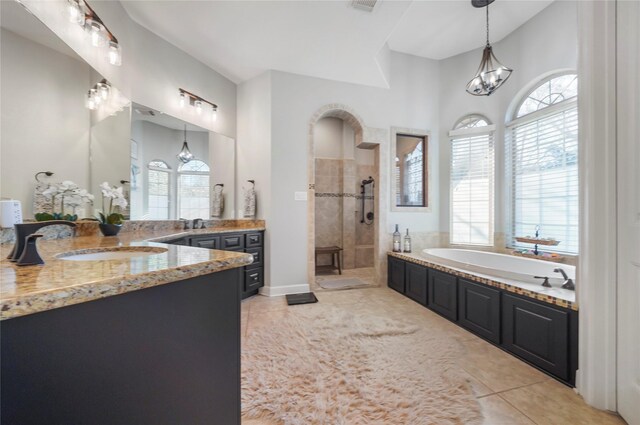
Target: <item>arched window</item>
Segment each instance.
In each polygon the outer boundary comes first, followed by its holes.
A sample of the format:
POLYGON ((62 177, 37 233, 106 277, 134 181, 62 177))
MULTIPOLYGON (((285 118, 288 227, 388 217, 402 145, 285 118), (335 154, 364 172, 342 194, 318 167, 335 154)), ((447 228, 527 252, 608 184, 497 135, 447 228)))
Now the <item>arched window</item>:
POLYGON ((545 250, 578 254, 578 142, 577 75, 572 73, 553 76, 544 80, 519 101, 512 121, 507 124, 507 173, 511 183, 511 215, 510 238, 512 246, 532 248, 528 244, 519 244, 514 238, 519 236, 533 236, 540 225, 540 237, 554 239, 560 243, 556 246, 544 246, 545 250))
POLYGON ((178 215, 180 218, 191 219, 199 218, 208 219, 210 216, 209 193, 210 183, 210 170, 207 164, 200 160, 194 159, 185 164, 181 164, 178 170, 178 215))
POLYGON ((480 115, 472 114, 462 118, 449 133, 451 150, 450 185, 450 244, 493 246, 494 241, 494 136, 495 126, 490 124, 488 119, 480 115))
POLYGON ((167 163, 161 160, 154 160, 149 162, 148 167, 148 215, 150 219, 169 219, 170 184, 169 174, 171 170, 167 163))

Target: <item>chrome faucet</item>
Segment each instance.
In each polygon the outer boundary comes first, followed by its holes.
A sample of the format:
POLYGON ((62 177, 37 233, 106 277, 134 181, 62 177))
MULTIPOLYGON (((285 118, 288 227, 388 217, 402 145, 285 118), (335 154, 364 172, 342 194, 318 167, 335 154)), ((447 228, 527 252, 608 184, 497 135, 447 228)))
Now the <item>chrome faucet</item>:
POLYGON ((205 228, 204 223, 202 218, 195 218, 193 221, 193 229, 201 229, 205 228), (200 224, 200 227, 198 227, 198 224, 200 224))
POLYGON ((575 290, 575 285, 572 279, 568 277, 568 276, 565 271, 561 268, 556 268, 555 267, 554 272, 559 273, 562 275, 565 280, 564 285, 563 283, 562 288, 571 290, 575 290))
POLYGON ((21 266, 25 265, 44 264, 44 262, 37 251, 36 240, 43 235, 37 235, 34 233, 44 227, 55 225, 64 225, 75 228, 76 224, 72 222, 63 220, 52 220, 39 222, 14 224, 14 228, 16 241, 12 250, 7 258, 11 261, 16 263, 21 266))

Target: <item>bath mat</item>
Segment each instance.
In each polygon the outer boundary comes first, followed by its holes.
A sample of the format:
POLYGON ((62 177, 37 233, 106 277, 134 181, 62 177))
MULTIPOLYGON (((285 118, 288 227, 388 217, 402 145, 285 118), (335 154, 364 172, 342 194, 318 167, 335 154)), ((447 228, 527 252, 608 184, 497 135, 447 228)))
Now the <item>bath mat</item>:
POLYGON ((292 294, 286 295, 287 305, 293 305, 316 303, 319 302, 315 295, 311 292, 308 293, 292 294))
POLYGON ((357 313, 344 308, 315 304, 303 309, 289 309, 280 316, 269 317, 249 334, 242 346, 242 418, 253 423, 289 425, 365 424, 458 425, 477 425, 482 423, 482 412, 468 381, 460 373, 455 361, 464 351, 463 347, 446 332, 431 331, 400 319, 392 319, 366 305, 360 306, 357 313))
POLYGON ((324 289, 351 289, 360 287, 371 286, 371 285, 357 278, 345 278, 343 279, 336 279, 318 280, 317 282, 320 287, 324 289))

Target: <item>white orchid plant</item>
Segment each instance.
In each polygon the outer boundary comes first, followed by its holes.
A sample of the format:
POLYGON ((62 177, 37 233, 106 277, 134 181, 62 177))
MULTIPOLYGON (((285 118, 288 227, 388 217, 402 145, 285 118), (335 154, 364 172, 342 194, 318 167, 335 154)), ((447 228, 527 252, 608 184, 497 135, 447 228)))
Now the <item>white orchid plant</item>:
POLYGON ((94 196, 84 189, 81 189, 76 183, 67 180, 60 183, 56 183, 52 184, 42 192, 42 195, 51 199, 51 213, 36 213, 35 217, 37 221, 43 221, 59 219, 63 220, 74 221, 78 218, 75 212, 75 208, 83 204, 94 200, 94 196), (65 214, 65 206, 69 206, 73 208, 73 214, 65 214), (56 212, 56 200, 60 198, 60 212, 56 212))
POLYGON ((124 217, 121 212, 128 206, 128 202, 124 194, 122 186, 118 187, 111 187, 108 182, 103 182, 100 186, 102 194, 102 210, 99 214, 98 220, 104 224, 114 224, 119 225, 123 223, 124 217), (108 209, 106 209, 106 202, 108 202, 108 209))

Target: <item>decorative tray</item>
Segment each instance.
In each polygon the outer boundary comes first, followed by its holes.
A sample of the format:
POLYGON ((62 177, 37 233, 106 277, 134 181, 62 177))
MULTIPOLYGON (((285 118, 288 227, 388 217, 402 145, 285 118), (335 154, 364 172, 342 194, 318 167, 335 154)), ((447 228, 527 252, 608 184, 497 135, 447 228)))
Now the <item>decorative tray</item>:
POLYGON ((529 258, 558 263, 564 263, 565 261, 565 257, 557 255, 555 256, 551 256, 537 255, 530 253, 524 253, 520 251, 514 250, 512 253, 513 255, 518 256, 529 258))
POLYGON ((526 243, 542 245, 551 246, 556 246, 561 242, 554 239, 546 239, 530 237, 515 237, 515 240, 519 242, 526 243))

